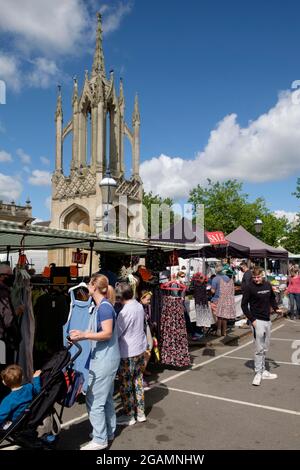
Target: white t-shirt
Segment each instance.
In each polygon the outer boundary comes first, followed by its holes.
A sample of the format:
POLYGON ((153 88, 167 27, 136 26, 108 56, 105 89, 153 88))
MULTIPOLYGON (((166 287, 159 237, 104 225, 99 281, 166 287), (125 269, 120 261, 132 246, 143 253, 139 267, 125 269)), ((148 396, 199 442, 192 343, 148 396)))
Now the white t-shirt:
POLYGON ((137 356, 145 352, 147 347, 147 340, 144 329, 145 312, 143 307, 137 300, 133 299, 124 305, 117 318, 117 328, 121 358, 127 358, 137 356))

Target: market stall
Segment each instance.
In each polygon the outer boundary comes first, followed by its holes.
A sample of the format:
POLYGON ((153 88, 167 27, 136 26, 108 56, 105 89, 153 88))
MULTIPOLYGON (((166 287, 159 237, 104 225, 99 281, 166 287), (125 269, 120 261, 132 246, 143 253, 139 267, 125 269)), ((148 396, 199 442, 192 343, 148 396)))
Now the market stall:
POLYGON ((275 248, 267 244, 253 235, 249 232, 243 227, 239 226, 238 228, 226 236, 226 240, 230 243, 234 243, 239 244, 249 249, 249 254, 250 258, 263 258, 265 259, 270 258, 275 260, 280 259, 286 260, 288 257, 288 251, 283 248, 275 248))

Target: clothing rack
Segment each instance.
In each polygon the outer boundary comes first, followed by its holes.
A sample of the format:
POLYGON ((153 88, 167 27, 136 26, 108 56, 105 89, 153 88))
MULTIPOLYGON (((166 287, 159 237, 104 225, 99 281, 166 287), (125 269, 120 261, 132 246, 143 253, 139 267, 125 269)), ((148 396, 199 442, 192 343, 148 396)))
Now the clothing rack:
POLYGON ((73 283, 63 283, 59 284, 55 283, 31 283, 31 287, 50 287, 54 286, 61 287, 75 286, 77 283, 75 282, 73 283))

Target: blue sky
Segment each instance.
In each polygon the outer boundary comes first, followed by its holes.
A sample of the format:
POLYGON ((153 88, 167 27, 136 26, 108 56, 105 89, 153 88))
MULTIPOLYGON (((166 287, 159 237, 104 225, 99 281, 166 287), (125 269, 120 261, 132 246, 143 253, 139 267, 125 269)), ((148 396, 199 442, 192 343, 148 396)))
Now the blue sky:
MULTIPOLYGON (((245 190, 253 198, 264 195, 271 211, 298 212, 298 201, 292 196, 300 170, 300 102, 291 90, 292 82, 300 78, 299 46, 300 40, 299 18, 300 4, 295 0, 250 1, 166 0, 105 1, 55 0, 0 0, 0 77, 7 85, 6 105, 0 105, 0 198, 23 203, 30 196, 35 218, 48 219, 47 201, 50 195, 49 174, 53 170, 55 145, 54 115, 56 100, 56 83, 62 83, 65 124, 71 116, 72 77, 76 74, 81 87, 85 69, 91 70, 97 10, 102 9, 104 26, 104 48, 106 71, 114 68, 116 81, 123 76, 127 121, 130 125, 135 92, 139 94, 141 118, 141 171, 146 190, 184 200, 190 189, 198 183, 205 184, 206 177, 218 180, 235 177, 243 181, 245 190)), ((65 142, 65 173, 70 159, 70 142, 65 142)), ((130 169, 129 145, 125 145, 128 173, 130 169)))

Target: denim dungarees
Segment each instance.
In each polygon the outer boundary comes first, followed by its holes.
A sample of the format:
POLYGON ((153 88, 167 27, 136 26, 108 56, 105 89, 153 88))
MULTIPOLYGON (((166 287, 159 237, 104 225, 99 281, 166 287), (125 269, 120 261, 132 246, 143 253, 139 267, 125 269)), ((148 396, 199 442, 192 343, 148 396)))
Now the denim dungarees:
MULTIPOLYGON (((107 341, 91 341, 91 353, 89 367, 89 378, 86 402, 89 418, 93 428, 93 441, 100 444, 105 444, 108 440, 113 437, 116 427, 116 416, 113 398, 115 376, 119 366, 120 360, 120 355, 118 342, 117 329, 114 320, 114 327, 111 339, 107 341)), ((95 308, 91 318, 90 327, 90 331, 98 332, 97 317, 97 312, 105 302, 111 305, 108 301, 103 300, 97 309, 95 308)))

